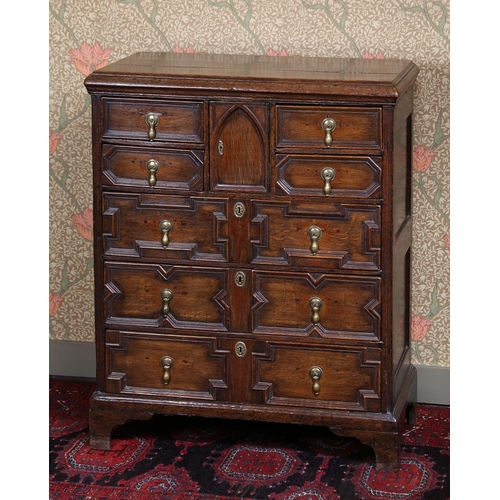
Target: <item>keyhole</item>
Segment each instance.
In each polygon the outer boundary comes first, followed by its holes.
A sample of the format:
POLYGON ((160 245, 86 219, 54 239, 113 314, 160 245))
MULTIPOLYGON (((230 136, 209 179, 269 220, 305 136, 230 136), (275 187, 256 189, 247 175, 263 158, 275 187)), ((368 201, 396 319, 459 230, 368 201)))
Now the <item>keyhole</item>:
POLYGON ((234 213, 236 217, 241 218, 242 218, 245 213, 245 207, 242 202, 237 202, 234 207, 234 213))
POLYGON ((238 271, 235 276, 235 283, 238 287, 242 287, 245 285, 246 281, 246 276, 242 271, 238 271))
POLYGON ((235 348, 235 352, 238 357, 243 357, 246 355, 247 349, 247 348, 244 342, 239 341, 239 342, 236 343, 235 348))

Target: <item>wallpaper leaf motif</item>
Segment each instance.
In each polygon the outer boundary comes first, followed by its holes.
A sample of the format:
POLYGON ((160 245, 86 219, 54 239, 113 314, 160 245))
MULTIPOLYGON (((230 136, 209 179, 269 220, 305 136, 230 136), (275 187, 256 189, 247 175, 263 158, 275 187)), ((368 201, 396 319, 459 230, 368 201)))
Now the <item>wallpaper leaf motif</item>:
POLYGON ((78 41, 72 31, 65 22, 64 19, 66 8, 67 1, 63 0, 60 8, 58 13, 55 12, 49 4, 49 10, 55 18, 59 20, 59 21, 66 29, 68 33, 73 39, 75 43, 75 45, 79 45, 78 41))
POLYGON ((136 6, 139 12, 142 16, 154 29, 161 38, 165 44, 168 51, 172 51, 172 47, 167 38, 161 29, 157 26, 156 21, 158 10, 158 0, 153 0, 153 8, 150 15, 146 13, 141 4, 141 0, 116 0, 122 4, 132 4, 136 6))
POLYGON ((448 13, 447 9, 443 3, 438 1, 430 2, 432 4, 437 6, 439 8, 437 10, 441 13, 441 17, 438 23, 434 22, 432 18, 432 14, 429 9, 429 3, 425 0, 422 1, 423 6, 406 7, 404 4, 400 4, 403 9, 408 12, 417 12, 422 13, 429 23, 434 30, 442 36, 445 41, 449 44, 450 42, 449 38, 445 35, 444 31, 446 24, 448 20, 448 13))
MULTIPOLYGON (((66 200, 74 205, 77 212, 72 215, 73 228, 86 241, 92 242, 92 210, 88 208, 82 209, 76 193, 69 186, 72 171, 69 162, 63 157, 55 154, 64 137, 65 131, 85 117, 89 109, 91 100, 89 95, 86 95, 80 109, 69 118, 68 113, 68 93, 64 93, 60 104, 58 124, 57 128, 49 133, 49 153, 51 157, 49 163, 49 176, 60 189, 66 200)), ((93 259, 92 255, 87 259, 85 267, 80 274, 73 272, 79 265, 74 265, 70 272, 75 276, 71 281, 69 277, 70 265, 70 257, 65 257, 64 262, 60 270, 60 285, 57 293, 49 292, 49 335, 53 338, 69 339, 71 331, 70 327, 64 319, 55 317, 65 302, 64 297, 68 290, 82 282, 90 274, 93 267, 93 259), (63 335, 57 333, 56 328, 59 333, 62 327, 63 335)), ((98 42, 92 46, 85 42, 81 46, 72 30, 65 21, 67 0, 63 0, 58 12, 49 6, 49 11, 65 29, 67 33, 78 48, 74 48, 69 51, 75 69, 84 76, 89 74, 96 69, 108 65, 111 50, 102 48, 98 42)), ((91 243, 87 252, 91 254, 91 243)))
POLYGON ((250 23, 252 18, 252 5, 250 0, 242 0, 246 6, 247 10, 243 19, 236 10, 234 3, 234 0, 229 0, 229 2, 223 1, 219 1, 207 0, 209 5, 216 7, 225 7, 229 9, 234 16, 240 25, 241 24, 252 37, 259 47, 261 52, 266 55, 266 51, 263 45, 259 39, 250 27, 250 23))
POLYGON ((55 132, 61 132, 73 122, 81 118, 86 112, 90 105, 91 100, 89 95, 87 96, 80 112, 73 116, 73 118, 67 118, 66 107, 67 94, 65 94, 61 103, 60 112, 59 125, 55 132))
POLYGON ((449 139, 450 135, 448 134, 444 137, 442 130, 442 121, 443 109, 441 109, 437 118, 435 127, 436 131, 434 135, 434 141, 432 145, 431 144, 431 149, 438 147, 441 143, 442 142, 449 139))
MULTIPOLYGON (((442 182, 436 176, 427 173, 436 155, 434 151, 447 137, 443 136, 441 129, 442 110, 441 110, 436 121, 433 139, 433 143, 430 149, 420 146, 415 149, 413 155, 414 159, 413 168, 416 173, 412 184, 419 189, 429 204, 441 218, 448 229, 450 224, 449 218, 440 206, 443 190, 442 182), (431 189, 435 192, 432 195, 431 189), (424 173, 426 177, 424 182, 424 173)), ((434 325, 430 320, 441 311, 449 308, 449 302, 439 305, 439 287, 441 280, 437 279, 435 283, 430 297, 429 312, 425 319, 417 315, 412 318, 411 329, 411 333, 413 342, 412 349, 412 357, 421 364, 425 364, 438 365, 439 359, 439 355, 436 349, 430 344, 422 341, 426 338, 428 330, 434 325), (431 353, 432 359, 430 364, 427 353, 431 353), (426 363, 422 362, 425 358, 426 363)))
POLYGON ((67 182, 69 175, 69 166, 66 161, 62 158, 55 157, 53 161, 60 163, 64 168, 62 176, 58 178, 49 162, 49 174, 54 180, 61 188, 65 192, 68 197, 74 204, 79 212, 81 212, 81 208, 75 196, 67 187, 67 182))
POLYGON ((342 14, 340 20, 341 21, 337 21, 330 8, 328 0, 325 0, 324 4, 315 4, 311 5, 305 1, 302 2, 305 7, 309 9, 314 9, 323 10, 326 14, 328 18, 339 30, 347 38, 354 48, 358 56, 361 57, 361 52, 353 39, 347 32, 345 28, 345 24, 347 19, 348 13, 348 8, 345 2, 341 0, 334 0, 333 4, 334 3, 339 4, 342 8, 342 14))

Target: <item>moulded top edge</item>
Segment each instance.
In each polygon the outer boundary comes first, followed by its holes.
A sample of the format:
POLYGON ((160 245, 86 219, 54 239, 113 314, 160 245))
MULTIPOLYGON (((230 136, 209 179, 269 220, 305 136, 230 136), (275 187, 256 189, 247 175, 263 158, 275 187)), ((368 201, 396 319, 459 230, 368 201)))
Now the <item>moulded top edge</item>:
POLYGON ((418 73, 418 68, 412 61, 396 59, 371 59, 304 57, 280 57, 249 55, 197 54, 154 52, 140 52, 95 71, 85 79, 85 84, 89 90, 116 85, 120 87, 140 86, 146 88, 156 87, 169 88, 199 88, 224 90, 273 91, 292 91, 299 86, 303 92, 332 93, 350 95, 357 93, 368 96, 387 97, 397 97, 413 82, 418 73))

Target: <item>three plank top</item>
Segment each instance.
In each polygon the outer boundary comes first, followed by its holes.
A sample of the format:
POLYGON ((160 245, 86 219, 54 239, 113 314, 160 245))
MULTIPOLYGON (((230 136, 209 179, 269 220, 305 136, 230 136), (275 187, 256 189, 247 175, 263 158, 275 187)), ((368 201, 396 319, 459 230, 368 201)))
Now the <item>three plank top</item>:
POLYGON ((367 97, 396 98, 403 93, 414 80, 418 72, 417 66, 409 60, 305 57, 294 56, 288 57, 276 57, 256 55, 196 54, 161 52, 139 52, 98 70, 87 77, 85 84, 90 89, 112 84, 170 88, 190 86, 190 82, 196 81, 196 86, 211 89, 221 88, 239 90, 272 91, 279 92, 292 85, 304 93, 334 93, 338 95, 348 95, 364 93, 367 97))

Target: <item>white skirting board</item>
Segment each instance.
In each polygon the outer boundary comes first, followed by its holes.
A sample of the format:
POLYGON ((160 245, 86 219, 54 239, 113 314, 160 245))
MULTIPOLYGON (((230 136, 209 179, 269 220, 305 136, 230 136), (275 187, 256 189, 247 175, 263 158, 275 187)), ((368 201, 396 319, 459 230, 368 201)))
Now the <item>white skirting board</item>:
MULTIPOLYGON (((93 342, 66 341, 49 341, 49 376, 84 378, 96 378, 95 346, 93 342)), ((450 402, 450 368, 421 365, 415 365, 417 370, 417 402, 449 406, 450 402)))
POLYGON ((417 402, 431 404, 450 406, 450 367, 443 367, 424 365, 415 365, 417 372, 417 402))
POLYGON ((83 378, 96 378, 95 344, 93 342, 71 341, 51 341, 49 343, 49 376, 57 376, 83 378))

